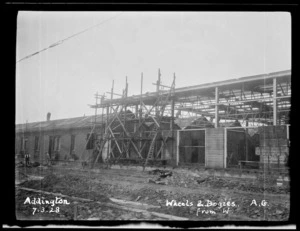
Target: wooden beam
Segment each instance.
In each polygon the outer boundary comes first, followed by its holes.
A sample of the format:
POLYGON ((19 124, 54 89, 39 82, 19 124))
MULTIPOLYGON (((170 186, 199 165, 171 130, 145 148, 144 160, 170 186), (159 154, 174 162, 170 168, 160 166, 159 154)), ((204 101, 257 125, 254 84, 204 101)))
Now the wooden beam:
POLYGON ((120 153, 122 152, 116 139, 113 132, 112 131, 110 127, 109 126, 109 130, 112 136, 115 140, 114 140, 118 148, 120 153))

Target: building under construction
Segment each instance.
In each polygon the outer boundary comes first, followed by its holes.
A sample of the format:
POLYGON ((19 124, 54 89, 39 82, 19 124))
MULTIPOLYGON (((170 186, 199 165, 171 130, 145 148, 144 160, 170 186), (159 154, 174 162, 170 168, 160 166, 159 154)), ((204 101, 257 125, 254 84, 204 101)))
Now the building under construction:
POLYGON ((121 94, 115 93, 114 84, 106 95, 95 95, 95 104, 90 106, 96 110, 93 116, 62 120, 56 120, 26 124, 17 125, 16 148, 16 154, 21 156, 27 152, 36 156, 38 160, 42 160, 45 152, 58 156, 57 160, 67 160, 66 156, 72 156, 76 152, 78 160, 89 162, 93 168, 95 163, 118 164, 136 164, 144 167, 154 165, 194 165, 209 168, 252 168, 287 169, 287 162, 289 154, 289 118, 291 102, 291 70, 239 78, 188 87, 176 88, 176 80, 174 75, 168 86, 161 84, 162 75, 158 70, 158 80, 153 84, 157 87, 155 92, 143 93, 143 75, 141 75, 141 82, 140 95, 129 96, 127 78, 125 88, 121 94), (31 151, 28 143, 31 138, 35 152, 31 151), (75 136, 80 133, 77 143, 79 148, 75 148, 75 136), (63 145, 67 139, 67 145, 63 145))

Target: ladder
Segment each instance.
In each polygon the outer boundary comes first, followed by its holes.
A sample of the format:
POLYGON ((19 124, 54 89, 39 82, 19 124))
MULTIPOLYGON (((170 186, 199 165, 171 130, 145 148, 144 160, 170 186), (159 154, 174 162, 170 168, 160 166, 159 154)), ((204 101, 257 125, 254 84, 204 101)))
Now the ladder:
POLYGON ((149 159, 152 159, 153 158, 155 143, 156 138, 158 133, 157 131, 158 127, 155 125, 152 131, 150 136, 152 139, 150 144, 150 148, 149 149, 148 154, 143 167, 143 171, 144 171, 149 159))

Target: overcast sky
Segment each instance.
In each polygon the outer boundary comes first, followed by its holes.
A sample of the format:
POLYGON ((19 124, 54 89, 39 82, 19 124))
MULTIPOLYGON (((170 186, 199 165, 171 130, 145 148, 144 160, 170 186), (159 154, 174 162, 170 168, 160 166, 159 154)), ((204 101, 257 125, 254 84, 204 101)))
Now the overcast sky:
POLYGON ((162 84, 171 85, 174 71, 176 75, 176 87, 181 87, 284 70, 291 69, 291 18, 289 13, 281 12, 160 12, 19 12, 17 27, 17 48, 16 61, 94 25, 101 24, 83 33, 73 37, 54 47, 22 61, 16 64, 16 123, 32 122, 45 120, 47 112, 51 112, 51 119, 58 119, 75 117, 94 114, 94 110, 90 109, 88 105, 95 102, 94 95, 97 91, 101 94, 111 90, 112 80, 115 80, 115 92, 121 93, 125 86, 125 77, 128 76, 129 90, 129 95, 140 94, 140 77, 142 71, 144 76, 144 92, 151 92, 156 90, 153 84, 157 79, 158 68, 161 69, 162 84))

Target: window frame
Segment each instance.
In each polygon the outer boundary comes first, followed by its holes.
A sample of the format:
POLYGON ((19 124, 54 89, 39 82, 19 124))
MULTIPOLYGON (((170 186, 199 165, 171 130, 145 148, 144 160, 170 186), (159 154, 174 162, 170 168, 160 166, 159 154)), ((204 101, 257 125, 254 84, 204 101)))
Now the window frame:
POLYGON ((95 148, 95 135, 97 134, 93 133, 87 133, 86 140, 87 141, 86 146, 86 150, 91 150, 95 148), (89 140, 88 141, 89 136, 91 136, 89 140))
POLYGON ((71 134, 71 138, 70 149, 70 154, 72 154, 75 150, 76 136, 75 134, 71 134))
POLYGON ((23 152, 28 152, 29 140, 27 136, 26 137, 24 136, 22 137, 21 138, 21 146, 20 151, 23 152))
POLYGON ((60 151, 60 146, 61 144, 60 140, 60 136, 54 136, 54 150, 52 151, 60 151))
POLYGON ((35 136, 34 147, 34 151, 39 151, 40 149, 40 136, 35 136))

